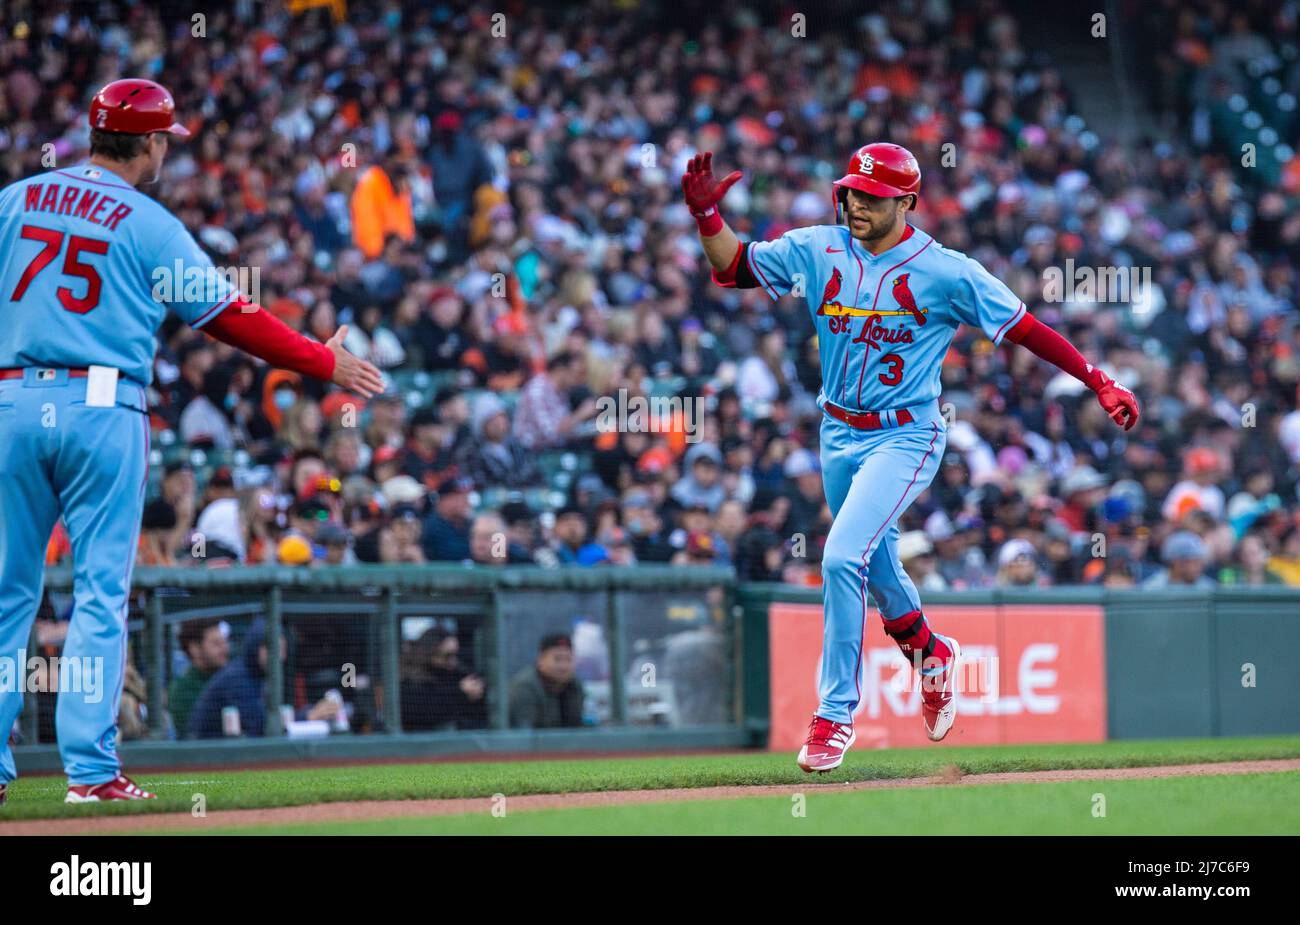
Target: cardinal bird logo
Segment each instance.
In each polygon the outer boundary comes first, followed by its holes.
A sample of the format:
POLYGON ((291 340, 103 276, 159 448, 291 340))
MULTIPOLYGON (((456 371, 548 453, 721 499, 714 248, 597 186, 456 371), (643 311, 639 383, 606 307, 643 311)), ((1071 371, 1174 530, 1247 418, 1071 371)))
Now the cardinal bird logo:
POLYGON ((825 315, 825 310, 828 305, 838 305, 834 301, 840 291, 842 283, 842 275, 840 269, 834 267, 832 275, 825 288, 821 302, 817 314, 820 315, 825 315))
POLYGON ((892 293, 899 306, 911 313, 918 326, 923 326, 926 322, 926 316, 918 306, 908 284, 910 274, 904 273, 893 282, 892 293))

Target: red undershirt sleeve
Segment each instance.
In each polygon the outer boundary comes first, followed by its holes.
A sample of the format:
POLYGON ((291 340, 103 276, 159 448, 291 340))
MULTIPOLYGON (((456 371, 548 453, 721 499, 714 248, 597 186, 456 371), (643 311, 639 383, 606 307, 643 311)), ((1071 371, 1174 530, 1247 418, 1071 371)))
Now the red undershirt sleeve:
POLYGON ((293 330, 259 306, 238 297, 224 310, 204 326, 204 332, 223 342, 264 360, 275 367, 289 370, 328 382, 334 374, 335 359, 333 354, 325 345, 310 339, 293 330))
POLYGON ((1041 358, 1050 362, 1095 390, 1099 384, 1100 372, 1092 366, 1066 338, 1048 326, 1039 321, 1027 311, 1025 315, 1007 334, 1005 338, 1026 348, 1041 358))

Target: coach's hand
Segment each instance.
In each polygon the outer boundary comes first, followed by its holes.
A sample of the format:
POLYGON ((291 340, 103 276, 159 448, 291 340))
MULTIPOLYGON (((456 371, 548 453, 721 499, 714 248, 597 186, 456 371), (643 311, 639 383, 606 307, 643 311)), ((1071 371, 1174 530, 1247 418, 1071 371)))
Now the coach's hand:
POLYGON ((692 214, 698 217, 706 214, 716 207, 730 189, 744 174, 736 170, 718 182, 714 177, 711 167, 712 151, 692 158, 682 179, 683 196, 692 214))
POLYGON ((335 367, 331 382, 366 399, 383 392, 385 387, 380 372, 374 365, 351 354, 342 344, 349 330, 347 325, 342 325, 325 345, 335 356, 335 367))
POLYGON ((1097 369, 1098 381, 1094 387, 1099 403, 1115 423, 1127 431, 1133 429, 1140 417, 1139 405, 1135 395, 1128 389, 1117 383, 1101 371, 1097 369))

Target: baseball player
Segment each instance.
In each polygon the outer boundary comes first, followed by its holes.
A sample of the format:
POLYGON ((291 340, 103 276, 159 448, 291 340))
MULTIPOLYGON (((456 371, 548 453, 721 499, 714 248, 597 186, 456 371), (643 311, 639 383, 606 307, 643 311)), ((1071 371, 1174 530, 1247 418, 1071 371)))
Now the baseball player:
MULTIPOLYGON (((117 717, 125 667, 127 604, 145 491, 150 433, 145 390, 151 381, 156 332, 169 309, 197 329, 284 368, 330 382, 367 396, 383 389, 377 369, 343 350, 344 327, 323 345, 306 339, 245 298, 214 267, 179 220, 138 188, 157 181, 171 136, 188 136, 188 129, 174 121, 174 102, 167 89, 147 79, 114 80, 98 92, 90 105, 90 160, 12 184, 0 193, 0 377, 0 657, 13 666, 28 640, 41 597, 44 549, 57 518, 64 518, 75 564, 74 607, 62 655, 97 672, 99 696, 69 690, 57 698, 57 739, 69 783, 66 800, 73 803, 152 798, 121 773, 116 747, 117 717), (159 285, 170 274, 187 282, 184 286, 159 285)), ((7 739, 24 700, 21 688, 0 691, 0 803, 17 771, 7 739)))
POLYGON ((918 200, 921 176, 916 158, 901 146, 875 142, 853 153, 845 175, 832 184, 837 224, 794 229, 772 241, 742 243, 719 215, 718 204, 742 173, 714 179, 710 152, 693 157, 681 181, 685 200, 695 218, 715 282, 724 287, 761 288, 774 300, 793 290, 806 299, 818 339, 823 383, 817 402, 822 410, 820 445, 824 490, 834 519, 823 551, 824 645, 820 669, 819 706, 796 762, 807 772, 838 768, 854 740, 853 717, 858 707, 868 593, 876 601, 886 631, 921 674, 922 718, 930 740, 943 740, 955 720, 954 686, 961 649, 955 639, 931 630, 916 589, 897 559, 898 518, 934 478, 946 444, 945 424, 938 410, 941 365, 959 324, 978 326, 996 345, 1009 338, 1086 383, 1115 422, 1127 430, 1135 426, 1140 412, 1135 396, 1085 360, 1066 339, 1034 318, 1009 288, 967 255, 947 249, 905 219, 918 200))

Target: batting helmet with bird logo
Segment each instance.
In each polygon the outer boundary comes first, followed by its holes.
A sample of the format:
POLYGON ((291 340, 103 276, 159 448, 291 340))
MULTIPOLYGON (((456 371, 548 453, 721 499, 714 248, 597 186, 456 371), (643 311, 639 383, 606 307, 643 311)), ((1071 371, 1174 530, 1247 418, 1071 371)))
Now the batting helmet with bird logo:
POLYGON ((890 143, 871 143, 858 148, 850 158, 845 175, 833 183, 833 195, 837 222, 842 221, 847 189, 852 188, 868 194, 883 197, 899 197, 911 194, 919 197, 921 174, 917 160, 906 148, 890 143))

